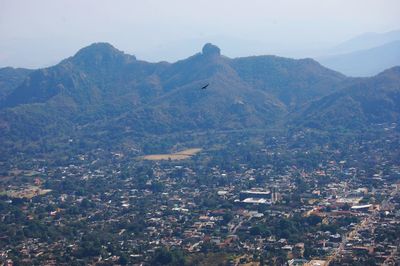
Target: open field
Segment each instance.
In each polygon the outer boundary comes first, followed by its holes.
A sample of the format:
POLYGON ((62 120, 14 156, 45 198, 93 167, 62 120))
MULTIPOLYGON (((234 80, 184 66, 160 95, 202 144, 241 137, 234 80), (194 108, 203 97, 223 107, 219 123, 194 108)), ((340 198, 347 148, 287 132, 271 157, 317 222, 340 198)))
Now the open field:
POLYGON ((29 187, 21 189, 9 190, 0 192, 0 195, 6 195, 12 198, 25 198, 30 199, 34 197, 39 195, 43 195, 48 193, 52 191, 48 189, 41 189, 40 187, 34 186, 29 186, 29 187))
POLYGON ((160 160, 182 160, 187 159, 196 154, 202 150, 201 148, 191 148, 193 149, 188 149, 174 153, 170 154, 160 154, 148 155, 141 157, 146 160, 151 160, 155 161, 160 160))

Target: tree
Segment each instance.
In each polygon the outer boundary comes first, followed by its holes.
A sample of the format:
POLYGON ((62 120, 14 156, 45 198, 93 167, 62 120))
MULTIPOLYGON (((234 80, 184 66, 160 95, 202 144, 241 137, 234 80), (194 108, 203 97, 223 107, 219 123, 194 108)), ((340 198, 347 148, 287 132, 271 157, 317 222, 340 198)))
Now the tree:
POLYGON ((127 255, 126 254, 122 254, 119 258, 118 263, 122 265, 127 265, 129 263, 129 259, 127 255))
POLYGON ((161 248, 156 251, 154 256, 151 262, 151 265, 167 265, 172 262, 172 255, 170 251, 165 248, 161 248))
POLYGON ((307 217, 306 220, 309 225, 314 226, 322 222, 322 218, 316 215, 311 215, 307 217))

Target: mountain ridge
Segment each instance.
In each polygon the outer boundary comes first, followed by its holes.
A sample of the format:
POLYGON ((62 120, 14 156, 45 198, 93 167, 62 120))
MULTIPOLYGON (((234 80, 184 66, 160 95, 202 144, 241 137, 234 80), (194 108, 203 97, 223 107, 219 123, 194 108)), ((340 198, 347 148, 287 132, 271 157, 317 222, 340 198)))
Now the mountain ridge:
POLYGON ((311 127, 321 129, 343 128, 354 129, 365 127, 365 125, 370 125, 382 123, 398 123, 400 120, 400 107, 398 103, 400 102, 400 65, 386 70, 372 77, 358 79, 343 89, 326 96, 305 106, 302 111, 295 116, 292 121, 295 125, 305 121, 303 124, 311 125, 311 127))
POLYGON ((388 68, 400 65, 400 39, 382 45, 367 49, 355 51, 350 53, 340 54, 324 58, 320 58, 319 60, 323 65, 336 70, 347 75, 351 76, 366 77, 375 75, 388 68))
POLYGON ((400 40, 400 30, 394 30, 382 33, 371 32, 362 34, 354 37, 332 48, 331 54, 338 54, 349 53, 358 51, 362 50, 366 50, 386 44, 395 41, 400 40))
POLYGON ((20 68, 4 67, 6 68, 0 68, 0 102, 18 86, 33 70, 30 69, 20 68))
MULTIPOLYGON (((316 125, 323 130, 325 125, 327 130, 335 127, 335 123, 331 124, 325 122, 330 119, 345 127, 351 126, 346 119, 332 119, 336 114, 345 117, 351 114, 344 111, 354 112, 354 116, 360 117, 360 126, 368 126, 372 120, 365 108, 354 109, 351 105, 358 92, 353 92, 355 86, 363 86, 369 89, 377 84, 395 85, 392 93, 397 97, 398 69, 388 70, 370 80, 363 78, 349 78, 338 72, 328 69, 312 59, 293 59, 274 56, 258 56, 235 58, 229 58, 221 54, 221 50, 213 44, 206 44, 199 53, 173 63, 162 62, 152 63, 142 61, 115 48, 111 44, 97 43, 80 50, 73 56, 62 61, 55 66, 30 72, 23 81, 2 100, 0 106, 0 138, 6 150, 15 147, 15 143, 29 143, 51 138, 55 142, 74 136, 84 141, 94 140, 107 142, 112 140, 118 143, 133 136, 172 134, 189 131, 232 130, 247 130, 253 128, 304 126, 316 125), (341 99, 352 99, 344 108, 338 104, 328 105, 329 102, 337 103, 341 99), (210 85, 204 90, 199 89, 206 84, 210 85), (319 119, 324 120, 324 123, 315 123, 319 119)), ((385 121, 397 119, 398 109, 392 108, 393 102, 388 100, 388 92, 373 91, 381 95, 391 114, 385 121)), ((368 98, 359 97, 363 101, 368 101, 368 98)))

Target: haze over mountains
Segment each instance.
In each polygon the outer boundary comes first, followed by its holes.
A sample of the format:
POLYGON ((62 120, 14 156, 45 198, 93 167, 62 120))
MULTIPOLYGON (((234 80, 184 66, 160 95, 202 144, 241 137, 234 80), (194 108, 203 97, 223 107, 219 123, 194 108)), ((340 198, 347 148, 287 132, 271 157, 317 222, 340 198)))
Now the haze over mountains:
POLYGON ((346 54, 342 54, 321 60, 324 65, 341 72, 351 76, 370 76, 374 75, 378 73, 384 69, 395 66, 400 65, 400 40, 398 41, 394 41, 380 46, 365 50, 358 51, 346 54))
POLYGON ((332 48, 330 51, 331 54, 342 54, 354 52, 362 50, 367 50, 372 48, 381 46, 385 44, 400 40, 400 30, 395 30, 382 33, 371 32, 362 34, 348 40, 332 48))
POLYGON ((399 122, 400 82, 400 67, 395 67, 371 78, 349 78, 337 72, 324 67, 312 59, 302 59, 298 60, 273 56, 252 56, 232 59, 222 55, 219 47, 207 43, 200 53, 174 63, 151 63, 139 60, 134 56, 126 54, 107 43, 96 43, 80 50, 73 56, 52 67, 32 71, 8 68, 0 70, 0 137, 4 149, 14 149, 17 143, 39 142, 44 139, 64 140, 69 138, 88 139, 111 139, 117 143, 132 137, 216 130, 241 130, 271 128, 308 127, 324 130, 345 129, 349 130, 360 129, 379 123, 399 122), (210 84, 206 90, 199 90, 206 83, 210 84))
POLYGON ((369 33, 358 36, 339 45, 325 52, 327 55, 318 57, 317 60, 325 66, 350 76, 358 77, 365 76, 373 76, 386 69, 391 67, 400 65, 400 30, 383 33, 369 33))

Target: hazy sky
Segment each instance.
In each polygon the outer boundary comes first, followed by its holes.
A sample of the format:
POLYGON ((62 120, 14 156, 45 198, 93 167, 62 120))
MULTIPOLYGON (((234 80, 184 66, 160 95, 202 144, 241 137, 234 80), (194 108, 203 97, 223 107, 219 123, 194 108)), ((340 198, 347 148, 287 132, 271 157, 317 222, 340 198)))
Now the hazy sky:
POLYGON ((400 0, 234 0, 83 0, 0 0, 0 66, 41 67, 54 64, 64 58, 72 55, 79 49, 93 42, 109 42, 119 49, 134 54, 140 59, 156 61, 164 60, 173 61, 198 52, 204 42, 211 41, 218 45, 224 54, 231 56, 266 53, 276 53, 282 55, 288 55, 321 49, 338 44, 357 35, 367 32, 385 32, 400 28, 400 0))

